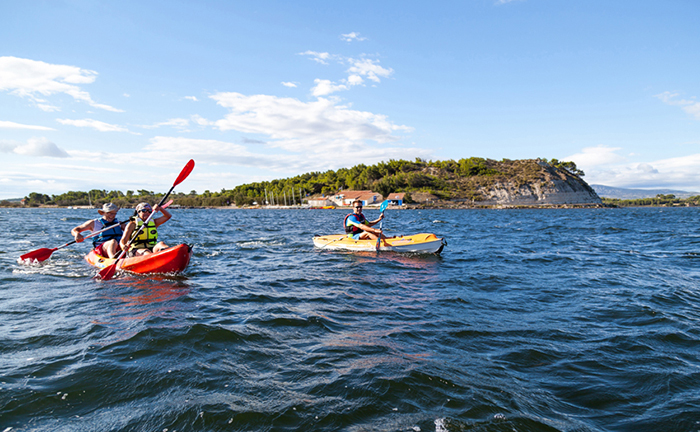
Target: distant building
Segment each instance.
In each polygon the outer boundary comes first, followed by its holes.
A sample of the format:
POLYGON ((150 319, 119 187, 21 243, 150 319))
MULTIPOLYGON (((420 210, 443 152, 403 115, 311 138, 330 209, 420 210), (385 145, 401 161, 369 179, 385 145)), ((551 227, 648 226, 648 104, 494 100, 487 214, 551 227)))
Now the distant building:
POLYGON ((381 194, 368 190, 344 190, 329 198, 339 206, 351 206, 354 200, 358 199, 363 202, 363 206, 376 205, 383 201, 383 197, 381 194))
POLYGON ((323 207, 337 205, 327 197, 320 197, 322 198, 310 199, 308 200, 308 204, 312 207, 323 207))
POLYGON ((402 206, 404 202, 405 197, 405 193, 392 193, 388 195, 386 199, 390 202, 390 205, 393 205, 402 206))

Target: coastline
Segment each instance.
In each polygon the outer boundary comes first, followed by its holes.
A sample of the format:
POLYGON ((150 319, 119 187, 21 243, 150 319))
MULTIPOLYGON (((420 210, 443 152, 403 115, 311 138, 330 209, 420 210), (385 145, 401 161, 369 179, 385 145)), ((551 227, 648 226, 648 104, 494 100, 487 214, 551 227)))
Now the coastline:
MULTIPOLYGON (((533 206, 517 205, 465 206, 467 205, 444 205, 422 204, 410 204, 397 207, 388 207, 387 210, 395 211, 416 210, 467 210, 490 209, 571 209, 598 208, 622 208, 619 206, 600 204, 592 204, 588 205, 578 204, 565 204, 533 206)), ((335 209, 352 211, 352 207, 348 206, 338 206, 331 208, 319 208, 295 206, 232 206, 171 206, 170 208, 174 210, 181 209, 206 209, 229 210, 337 210, 335 209)), ((70 206, 42 205, 40 206, 8 206, 0 208, 17 209, 64 209, 87 210, 92 209, 97 210, 97 207, 82 206, 70 206)), ((380 206, 372 207, 367 206, 365 210, 378 210, 380 206)), ((672 207, 670 206, 636 206, 639 207, 672 207)))
MULTIPOLYGON (((687 203, 678 203, 671 205, 640 205, 620 206, 612 204, 554 204, 532 205, 510 205, 506 204, 496 205, 474 205, 456 204, 441 202, 442 203, 406 204, 399 206, 391 206, 386 209, 393 211, 416 210, 482 210, 486 209, 507 210, 540 209, 573 209, 636 208, 675 208, 698 207, 687 203)), ((331 208, 326 208, 302 206, 237 206, 233 205, 227 206, 182 206, 172 205, 170 209, 206 209, 229 210, 334 210, 338 209, 352 211, 352 206, 335 206, 331 208)), ((97 211, 97 207, 82 206, 39 205, 41 206, 0 206, 0 208, 17 209, 71 209, 82 210, 93 209, 97 211)), ((366 210, 378 210, 380 205, 375 206, 367 206, 366 210)))

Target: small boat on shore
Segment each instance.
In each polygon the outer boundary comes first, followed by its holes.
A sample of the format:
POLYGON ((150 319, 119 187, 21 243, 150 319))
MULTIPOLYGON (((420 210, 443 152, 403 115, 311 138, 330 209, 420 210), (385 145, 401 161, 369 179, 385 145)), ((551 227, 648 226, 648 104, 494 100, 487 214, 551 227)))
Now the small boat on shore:
MULTIPOLYGON (((140 274, 173 273, 183 272, 189 263, 192 253, 192 246, 185 244, 181 244, 176 246, 165 249, 157 253, 127 258, 123 258, 119 264, 119 269, 125 271, 140 274)), ((98 255, 93 249, 89 254, 85 256, 86 261, 99 269, 103 269, 113 264, 117 260, 98 255)))
MULTIPOLYGON (((382 241, 379 247, 379 251, 389 251, 406 253, 439 254, 443 249, 446 243, 444 238, 438 238, 436 235, 428 233, 421 233, 417 234, 392 237, 386 238, 386 244, 382 241)), ((376 251, 377 244, 376 240, 355 240, 344 234, 317 236, 313 238, 314 246, 321 249, 356 251, 376 251)))

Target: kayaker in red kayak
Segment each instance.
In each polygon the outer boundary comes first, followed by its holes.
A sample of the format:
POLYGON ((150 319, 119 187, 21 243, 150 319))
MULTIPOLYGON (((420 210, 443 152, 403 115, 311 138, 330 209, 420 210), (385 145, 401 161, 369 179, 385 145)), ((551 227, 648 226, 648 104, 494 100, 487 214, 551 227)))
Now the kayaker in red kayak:
POLYGON ((121 250, 120 243, 123 233, 123 228, 127 221, 121 222, 115 219, 119 209, 114 203, 105 203, 102 208, 98 213, 103 217, 96 219, 87 221, 71 230, 71 233, 78 244, 85 241, 80 232, 89 231, 95 232, 115 224, 115 229, 108 230, 93 238, 93 246, 99 255, 113 258, 117 256, 121 250))
POLYGON ((158 252, 169 247, 163 242, 158 240, 157 227, 169 220, 172 216, 166 209, 157 205, 152 208, 147 202, 142 202, 137 205, 133 220, 129 222, 125 229, 120 242, 121 247, 125 250, 132 236, 145 221, 149 216, 151 212, 161 212, 162 216, 152 219, 135 239, 129 248, 129 256, 136 256, 149 254, 158 252))
POLYGON ((373 221, 368 221, 362 213, 363 204, 361 200, 355 200, 353 203, 353 213, 349 214, 345 217, 344 223, 345 231, 348 235, 348 237, 358 240, 364 240, 368 239, 375 240, 380 236, 384 241, 386 238, 380 229, 370 228, 374 225, 380 222, 383 218, 385 214, 381 213, 379 218, 373 221))

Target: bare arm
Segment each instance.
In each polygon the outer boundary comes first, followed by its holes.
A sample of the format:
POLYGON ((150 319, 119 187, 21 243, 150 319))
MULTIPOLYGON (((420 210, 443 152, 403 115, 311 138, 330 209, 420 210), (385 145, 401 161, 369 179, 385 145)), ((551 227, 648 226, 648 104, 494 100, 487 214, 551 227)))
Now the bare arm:
POLYGON ((84 231, 93 230, 94 228, 94 220, 89 220, 80 225, 75 227, 71 230, 71 234, 74 238, 77 243, 81 243, 84 239, 80 233, 84 231))
POLYGON ((380 213, 380 217, 375 220, 370 222, 370 221, 365 222, 370 226, 373 226, 378 223, 384 218, 384 214, 382 213, 380 213))
POLYGON ((130 221, 124 230, 123 236, 122 237, 120 241, 120 245, 122 249, 122 250, 126 250, 126 247, 130 240, 131 236, 134 231, 136 224, 135 222, 131 221, 130 221))
POLYGON ((164 208, 157 205, 153 208, 153 212, 159 211, 164 215, 162 216, 154 219, 154 222, 156 226, 157 227, 161 225, 167 221, 172 217, 168 210, 164 208))
POLYGON ((381 233, 381 230, 372 228, 370 226, 377 222, 371 223, 365 220, 365 224, 360 224, 351 222, 351 224, 366 232, 378 235, 381 233))

